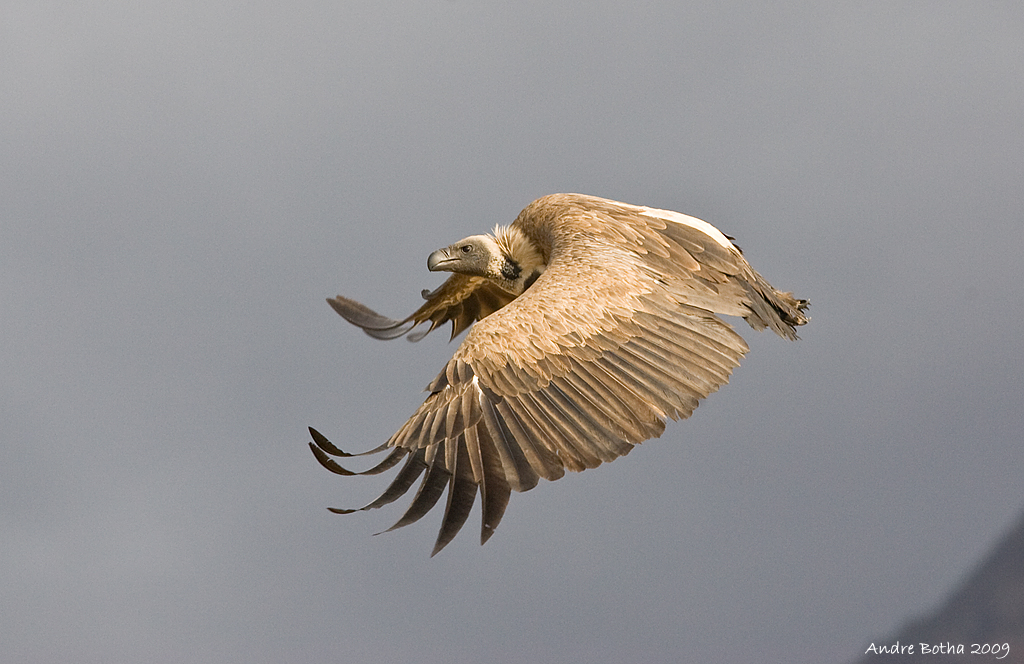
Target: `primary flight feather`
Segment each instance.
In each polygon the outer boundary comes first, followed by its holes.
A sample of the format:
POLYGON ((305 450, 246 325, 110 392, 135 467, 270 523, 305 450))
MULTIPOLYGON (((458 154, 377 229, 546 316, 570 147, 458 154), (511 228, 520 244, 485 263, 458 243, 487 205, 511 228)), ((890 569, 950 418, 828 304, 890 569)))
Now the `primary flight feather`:
POLYGON ((406 334, 415 341, 446 322, 452 322, 452 337, 469 330, 443 371, 429 384, 427 400, 385 444, 365 454, 392 450, 380 464, 360 474, 347 470, 330 457, 351 457, 311 428, 313 454, 327 469, 342 475, 379 474, 406 460, 382 496, 358 510, 329 509, 340 514, 377 508, 399 499, 423 476, 411 505, 390 530, 413 523, 427 513, 448 489, 445 511, 432 556, 449 543, 464 524, 479 492, 482 502, 481 544, 487 541, 502 518, 512 491, 529 491, 542 478, 555 481, 568 470, 580 471, 627 454, 634 445, 663 433, 666 419, 688 418, 700 400, 721 387, 748 348, 742 338, 715 314, 742 316, 757 331, 768 327, 784 338, 796 339, 795 327, 805 324, 808 303, 771 287, 749 264, 729 238, 708 223, 683 214, 576 194, 552 194, 532 202, 510 226, 496 228, 493 234, 472 236, 429 255, 428 270, 453 273, 438 290, 422 292, 427 302, 405 320, 393 320, 343 296, 327 300, 338 313, 373 337, 389 340, 406 334))

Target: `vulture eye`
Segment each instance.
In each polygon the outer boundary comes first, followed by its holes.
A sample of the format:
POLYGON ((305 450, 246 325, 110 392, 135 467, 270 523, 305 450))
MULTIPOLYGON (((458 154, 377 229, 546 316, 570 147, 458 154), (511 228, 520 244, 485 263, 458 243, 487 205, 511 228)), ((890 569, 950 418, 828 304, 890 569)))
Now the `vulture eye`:
POLYGON ((470 253, 472 250, 472 245, 462 245, 464 246, 460 247, 461 251, 464 253, 470 253))

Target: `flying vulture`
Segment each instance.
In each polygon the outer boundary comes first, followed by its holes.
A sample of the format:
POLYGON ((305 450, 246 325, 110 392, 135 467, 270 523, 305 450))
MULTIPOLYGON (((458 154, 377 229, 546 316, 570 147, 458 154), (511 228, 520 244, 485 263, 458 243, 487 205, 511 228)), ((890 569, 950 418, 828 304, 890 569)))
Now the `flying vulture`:
POLYGON ((452 337, 469 330, 447 365, 427 387, 427 400, 387 442, 363 455, 391 450, 377 466, 359 473, 345 469, 330 457, 350 457, 311 427, 311 450, 322 465, 340 475, 374 475, 405 462, 379 498, 359 509, 328 509, 341 514, 381 507, 401 497, 423 476, 411 505, 390 530, 416 522, 435 505, 447 488, 446 506, 432 556, 449 543, 465 523, 479 491, 482 503, 481 545, 489 539, 504 514, 511 492, 532 490, 541 478, 557 481, 566 470, 583 471, 629 453, 633 446, 664 432, 666 418, 687 418, 702 399, 722 386, 749 346, 718 314, 743 317, 756 331, 768 328, 786 339, 796 339, 795 328, 806 323, 808 302, 776 290, 750 266, 731 239, 704 221, 683 214, 577 194, 553 194, 534 201, 508 227, 496 227, 493 234, 471 236, 429 255, 427 269, 453 273, 437 290, 422 292, 426 303, 404 320, 392 320, 342 295, 327 301, 343 317, 376 339, 419 338, 448 321, 452 326, 452 337))

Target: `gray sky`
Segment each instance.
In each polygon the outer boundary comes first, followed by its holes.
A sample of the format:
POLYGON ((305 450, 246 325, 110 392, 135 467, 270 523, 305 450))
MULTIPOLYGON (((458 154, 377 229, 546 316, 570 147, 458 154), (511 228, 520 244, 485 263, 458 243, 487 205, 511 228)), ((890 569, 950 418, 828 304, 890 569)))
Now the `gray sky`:
POLYGON ((0 628, 5 656, 20 662, 467 662, 850 661, 897 624, 938 602, 1012 522, 1024 503, 1024 357, 1020 276, 1024 239, 1024 10, 1016 3, 938 2, 606 3, 419 1, 58 3, 5 2, 0 27, 0 278, 0 409, 0 628), (488 546, 477 546, 477 511, 463 534, 435 559, 428 558, 441 513, 380 538, 402 509, 340 517, 323 508, 359 506, 377 495, 388 479, 338 478, 320 468, 306 447, 308 424, 349 450, 377 446, 411 414, 453 347, 438 333, 417 344, 372 341, 333 313, 323 299, 341 292, 392 316, 407 314, 440 278, 424 269, 429 251, 511 219, 534 197, 572 190, 693 214, 735 236, 753 264, 776 286, 812 300, 812 321, 795 344, 739 326, 752 351, 727 387, 625 459, 518 495, 488 546))

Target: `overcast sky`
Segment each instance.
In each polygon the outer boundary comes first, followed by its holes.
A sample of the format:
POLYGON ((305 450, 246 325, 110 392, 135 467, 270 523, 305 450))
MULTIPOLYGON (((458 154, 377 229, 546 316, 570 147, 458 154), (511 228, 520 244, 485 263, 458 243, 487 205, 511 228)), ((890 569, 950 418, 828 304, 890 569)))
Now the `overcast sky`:
POLYGON ((0 647, 11 662, 580 662, 849 662, 904 620, 935 606, 1013 522, 1024 504, 1024 348, 1020 340, 1024 309, 1024 6, 1006 2, 479 3, 462 0, 264 2, 11 1, 4 2, 0 24, 0 373, 0 647), (812 300, 812 321, 794 344, 738 323, 752 350, 727 387, 622 460, 514 496, 500 529, 485 547, 478 546, 478 513, 446 551, 430 559, 440 511, 409 528, 376 537, 403 509, 337 517, 325 506, 356 507, 376 497, 388 478, 339 478, 320 468, 306 447, 308 424, 349 450, 374 448, 404 422, 454 348, 438 333, 417 344, 374 341, 343 321, 323 300, 341 292, 391 316, 405 316, 441 278, 424 267, 431 250, 513 219, 534 197, 572 190, 696 215, 733 236, 772 285, 812 300))

